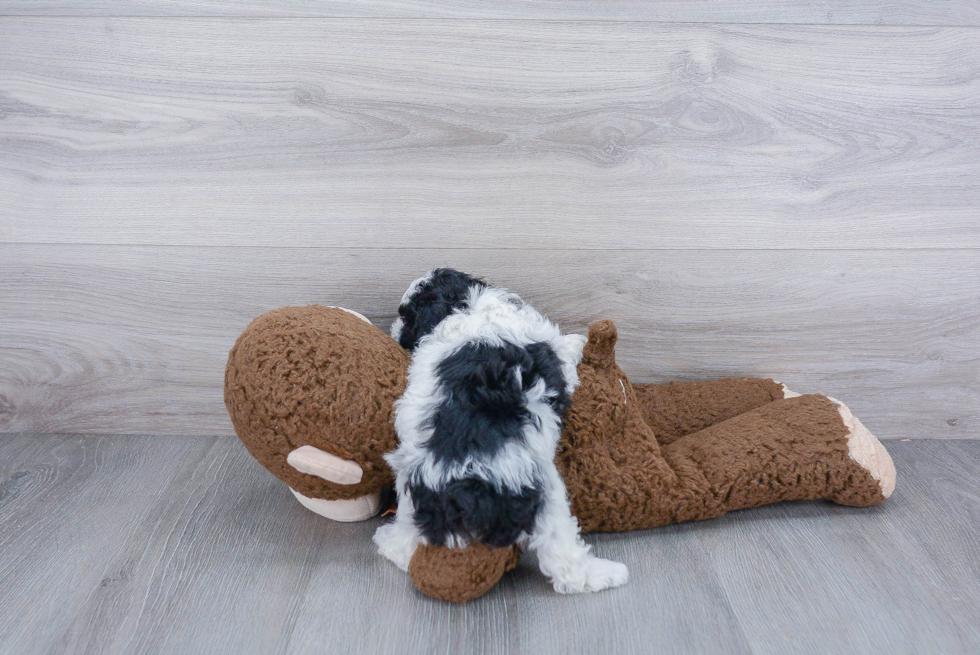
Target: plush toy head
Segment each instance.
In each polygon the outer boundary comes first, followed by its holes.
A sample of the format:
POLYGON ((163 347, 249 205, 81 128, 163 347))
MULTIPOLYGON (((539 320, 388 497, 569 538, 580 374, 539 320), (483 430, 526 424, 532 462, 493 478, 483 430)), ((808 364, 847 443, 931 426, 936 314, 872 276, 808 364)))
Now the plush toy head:
POLYGON ((230 353, 225 378, 225 402, 238 436, 252 455, 293 490, 309 498, 330 500, 353 499, 377 492, 394 480, 382 456, 395 448, 394 402, 404 390, 410 355, 383 332, 358 315, 336 308, 310 306, 278 309, 256 318, 239 338, 230 353), (362 472, 359 482, 342 485, 298 470, 287 462, 288 455, 303 446, 309 446, 356 464, 362 472))

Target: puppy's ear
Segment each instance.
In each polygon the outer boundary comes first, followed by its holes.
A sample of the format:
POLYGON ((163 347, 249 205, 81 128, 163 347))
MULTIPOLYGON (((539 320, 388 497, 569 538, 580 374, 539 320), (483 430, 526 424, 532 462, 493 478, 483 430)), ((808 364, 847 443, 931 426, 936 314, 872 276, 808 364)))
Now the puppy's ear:
POLYGON ((398 342, 404 349, 413 350, 418 344, 419 340, 433 331, 436 325, 452 313, 459 306, 465 306, 465 299, 461 302, 455 302, 441 298, 439 293, 424 292, 405 305, 399 306, 400 330, 398 336, 398 342))
POLYGON ((414 293, 399 308, 399 315, 401 322, 398 340, 401 346, 410 350, 415 348, 423 337, 432 332, 436 325, 455 311, 466 307, 469 292, 472 286, 487 286, 481 280, 451 269, 435 269, 423 280, 419 283, 414 293))
POLYGON ((413 350, 416 346, 418 342, 417 313, 416 307, 411 302, 400 306, 398 310, 399 316, 395 324, 399 326, 397 335, 393 332, 392 336, 395 337, 399 344, 404 348, 408 350, 413 350))

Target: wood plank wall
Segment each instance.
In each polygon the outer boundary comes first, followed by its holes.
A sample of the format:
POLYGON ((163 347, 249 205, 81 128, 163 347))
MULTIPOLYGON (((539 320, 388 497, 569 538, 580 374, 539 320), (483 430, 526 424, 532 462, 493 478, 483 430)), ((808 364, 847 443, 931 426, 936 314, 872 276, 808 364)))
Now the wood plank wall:
POLYGON ((232 431, 221 400, 222 369, 228 349, 251 318, 274 307, 315 302, 351 307, 387 330, 407 282, 434 265, 452 265, 515 289, 571 331, 608 317, 620 327, 619 359, 635 381, 742 375, 772 376, 803 392, 823 392, 844 399, 875 433, 886 438, 976 438, 980 406, 980 4, 970 1, 600 2, 169 2, 140 0, 124 3, 13 0, 0 5, 0 432, 227 434, 232 431))

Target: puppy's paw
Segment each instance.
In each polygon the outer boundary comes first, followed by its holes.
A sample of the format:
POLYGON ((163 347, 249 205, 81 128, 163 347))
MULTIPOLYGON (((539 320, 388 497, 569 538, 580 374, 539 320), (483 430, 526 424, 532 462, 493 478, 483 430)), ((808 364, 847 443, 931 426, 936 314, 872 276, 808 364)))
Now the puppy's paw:
POLYGON ((419 543, 418 539, 413 530, 408 529, 397 521, 380 526, 376 532, 373 539, 375 543, 379 548, 379 553, 404 571, 408 571, 409 565, 419 543))
POLYGON ((628 569, 624 564, 590 556, 579 565, 570 575, 564 576, 560 579, 556 577, 553 581, 554 589, 560 593, 572 593, 595 592, 620 586, 626 583, 628 579, 628 569))
POLYGON ((586 564, 586 591, 599 591, 620 586, 626 583, 628 579, 628 570, 625 564, 609 560, 592 557, 586 564))

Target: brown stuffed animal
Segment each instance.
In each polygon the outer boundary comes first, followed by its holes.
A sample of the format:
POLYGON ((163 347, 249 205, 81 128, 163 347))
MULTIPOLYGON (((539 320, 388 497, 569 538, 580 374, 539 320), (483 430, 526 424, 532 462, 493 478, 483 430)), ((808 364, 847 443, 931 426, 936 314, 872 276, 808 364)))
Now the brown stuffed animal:
MULTIPOLYGON (((866 506, 882 503, 895 489, 895 468, 885 448, 840 402, 824 396, 795 394, 773 380, 742 378, 660 385, 631 383, 615 362, 616 328, 610 320, 593 323, 578 371, 580 381, 566 419, 556 459, 582 532, 638 530, 683 521, 713 518, 730 511, 786 500, 824 498, 843 505, 866 506)), ((404 390, 410 355, 360 314, 338 308, 312 306, 277 309, 252 321, 231 350, 225 376, 225 401, 237 434, 254 457, 287 484, 303 505, 324 516, 343 521, 363 520, 378 514, 382 490, 394 480, 382 456, 396 447, 393 404, 404 390)), ((414 583, 424 594, 461 603, 486 593, 520 558, 516 547, 493 549, 475 544, 463 550, 420 545, 408 569, 414 583)))

